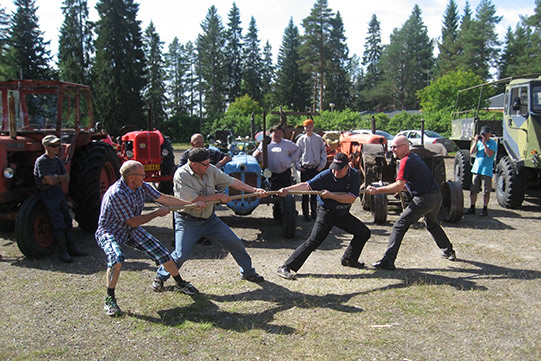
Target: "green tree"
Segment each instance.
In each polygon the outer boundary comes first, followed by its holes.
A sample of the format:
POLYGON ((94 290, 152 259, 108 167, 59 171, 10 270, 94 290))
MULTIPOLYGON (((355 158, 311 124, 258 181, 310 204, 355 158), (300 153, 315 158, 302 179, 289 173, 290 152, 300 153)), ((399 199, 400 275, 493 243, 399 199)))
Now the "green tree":
POLYGON ((143 50, 145 54, 145 66, 146 85, 143 91, 143 99, 145 103, 145 108, 147 117, 152 119, 155 127, 159 128, 167 119, 165 108, 166 99, 165 92, 165 64, 163 58, 162 51, 163 43, 160 39, 152 20, 145 31, 143 38, 143 50))
POLYGON ((248 95, 257 102, 261 102, 262 98, 261 88, 262 86, 262 60, 260 46, 260 41, 258 38, 258 31, 255 19, 252 15, 248 29, 247 34, 244 40, 245 44, 244 48, 242 81, 241 92, 248 95))
POLYGON ((39 28, 37 13, 37 8, 35 4, 35 0, 14 0, 16 9, 11 18, 11 26, 9 34, 9 44, 7 77, 13 79, 21 78, 26 79, 47 80, 53 78, 52 70, 49 65, 50 58, 50 51, 46 49, 50 42, 45 42, 43 38, 43 33, 39 28))
POLYGON ((185 51, 188 68, 185 78, 187 94, 187 105, 188 113, 192 116, 197 113, 197 109, 201 109, 202 97, 201 88, 202 90, 202 79, 199 70, 199 56, 196 49, 191 41, 188 41, 185 46, 185 51))
POLYGON ((541 72, 541 0, 536 0, 535 3, 536 4, 534 12, 532 16, 524 18, 524 23, 530 28, 531 34, 530 43, 526 50, 525 56, 529 58, 531 66, 529 69, 530 72, 541 72))
POLYGON ((275 90, 275 104, 283 106, 290 106, 293 110, 304 111, 307 106, 309 106, 310 90, 308 82, 309 78, 300 68, 300 38, 298 28, 294 25, 292 17, 290 19, 288 25, 285 29, 278 55, 277 64, 275 90))
POLYGON ((176 36, 168 46, 168 52, 164 55, 166 71, 165 72, 165 79, 167 84, 166 89, 168 100, 167 107, 170 115, 173 115, 187 112, 187 101, 186 96, 187 92, 186 85, 186 78, 190 64, 188 62, 187 55, 184 47, 176 36))
POLYGON ((329 36, 330 52, 328 68, 328 73, 325 84, 326 88, 326 96, 324 105, 326 108, 330 104, 334 104, 333 109, 342 110, 351 103, 352 82, 349 74, 350 66, 349 50, 347 46, 344 26, 340 12, 337 12, 335 17, 331 19, 331 30, 329 36))
POLYGON ((60 29, 58 56, 58 63, 60 79, 67 81, 84 84, 89 84, 91 71, 91 55, 93 51, 92 25, 88 20, 89 13, 88 11, 87 0, 63 0, 62 11, 64 15, 64 21, 60 29))
POLYGON ((136 20, 139 5, 130 0, 99 0, 96 6, 100 19, 96 22, 96 30, 97 38, 95 44, 96 51, 95 64, 93 69, 94 99, 97 118, 104 123, 106 129, 113 134, 119 134, 121 127, 126 124, 133 124, 144 129, 146 123, 143 113, 142 91, 145 85, 144 69, 145 63, 140 25, 140 21, 136 20))
POLYGON ((513 32, 509 26, 506 33, 504 47, 502 51, 498 68, 500 78, 531 73, 531 68, 535 65, 531 62, 529 49, 531 45, 531 33, 529 28, 524 26, 520 23, 518 23, 514 32, 513 32))
POLYGON ((243 66, 243 40, 240 16, 240 12, 234 1, 228 16, 229 23, 228 21, 225 37, 226 37, 226 48, 225 55, 226 69, 228 78, 227 95, 227 100, 231 102, 241 95, 242 72, 243 66))
MULTIPOLYGON (((424 113, 434 113, 440 111, 445 111, 449 113, 455 110, 458 91, 464 89, 478 85, 483 83, 483 79, 472 71, 457 70, 449 72, 443 75, 426 87, 418 91, 417 94, 420 100, 421 108, 424 113)), ((469 92, 461 95, 459 104, 460 110, 473 109, 477 104, 479 95, 478 90, 474 92, 469 92)))
POLYGON ((449 71, 456 70, 456 65, 458 49, 457 41, 458 37, 459 17, 457 4, 456 4, 455 0, 450 0, 445 10, 440 40, 438 44, 439 52, 436 62, 436 77, 439 77, 449 71))
POLYGON ((368 25, 368 34, 365 40, 365 46, 363 54, 362 65, 366 68, 362 77, 357 77, 356 88, 359 95, 357 102, 357 106, 359 110, 364 109, 377 109, 383 107, 388 101, 386 100, 388 92, 384 90, 383 79, 383 67, 382 63, 383 47, 381 39, 381 30, 380 23, 375 13, 373 14, 368 25))
POLYGON ((272 47, 268 40, 263 49, 263 54, 261 74, 262 84, 262 100, 261 104, 267 109, 272 107, 272 101, 274 82, 274 67, 272 57, 272 47))
POLYGON ((224 53, 225 39, 223 26, 219 15, 215 6, 211 6, 208 11, 206 16, 201 25, 203 33, 198 36, 196 45, 199 57, 198 62, 198 69, 202 81, 201 86, 201 90, 204 96, 204 106, 206 114, 220 114, 224 112, 226 101, 226 90, 227 78, 226 69, 224 63, 225 58, 224 53))
POLYGON ((385 50, 384 64, 386 83, 389 90, 393 98, 393 109, 417 109, 419 105, 418 101, 416 97, 416 92, 426 86, 429 80, 429 75, 433 67, 433 45, 428 35, 427 29, 422 20, 420 7, 415 5, 411 15, 401 29, 395 29, 391 36, 391 41, 389 45, 385 50))
POLYGON ((301 21, 304 28, 304 35, 301 37, 302 41, 300 49, 301 57, 300 61, 302 70, 311 77, 311 81, 313 94, 312 105, 313 110, 317 109, 322 110, 325 98, 325 84, 331 53, 330 36, 332 29, 331 19, 335 16, 332 11, 328 6, 327 0, 317 0, 313 7, 309 16, 301 21))
POLYGON ((4 80, 8 80, 8 68, 9 62, 8 63, 9 40, 9 25, 10 23, 8 14, 6 12, 5 8, 0 7, 0 81, 4 80))

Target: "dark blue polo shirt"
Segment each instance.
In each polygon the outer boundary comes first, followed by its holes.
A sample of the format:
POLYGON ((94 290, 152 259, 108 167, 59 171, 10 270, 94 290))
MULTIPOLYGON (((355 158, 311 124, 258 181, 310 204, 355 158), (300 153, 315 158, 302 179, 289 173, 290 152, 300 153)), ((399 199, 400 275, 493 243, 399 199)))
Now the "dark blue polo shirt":
MULTIPOLYGON (((343 192, 350 193, 356 197, 359 197, 360 181, 360 174, 358 170, 349 167, 347 175, 342 178, 336 178, 330 169, 325 170, 316 175, 316 176, 307 182, 311 189, 319 191, 326 190, 333 192, 343 192)), ((348 214, 351 207, 351 204, 340 203, 332 199, 324 199, 319 196, 317 198, 319 204, 333 213, 339 215, 344 215, 348 214)))
POLYGON ((399 169, 397 175, 396 180, 402 180, 406 182, 406 187, 413 196, 421 196, 427 193, 430 193, 438 190, 439 186, 435 183, 430 170, 423 160, 415 153, 410 153, 401 159, 400 160, 399 169))

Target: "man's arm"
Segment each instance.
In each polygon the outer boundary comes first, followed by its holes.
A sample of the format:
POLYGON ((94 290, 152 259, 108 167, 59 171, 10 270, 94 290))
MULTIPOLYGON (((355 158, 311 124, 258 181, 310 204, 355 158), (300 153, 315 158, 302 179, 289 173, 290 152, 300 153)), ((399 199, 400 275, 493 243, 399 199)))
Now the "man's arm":
POLYGON ((43 183, 53 186, 54 186, 58 185, 62 183, 69 182, 70 178, 69 174, 65 173, 67 174, 63 174, 57 175, 58 174, 52 175, 44 175, 42 179, 43 183))
POLYGON ((136 227, 146 223, 159 216, 163 216, 167 215, 170 211, 167 207, 162 207, 152 212, 142 215, 135 216, 125 221, 131 228, 136 227))
POLYGON ((354 203, 357 198, 357 197, 350 193, 335 193, 325 190, 323 190, 320 196, 325 199, 332 199, 340 203, 349 204, 350 204, 354 203))
POLYGON ((233 182, 230 186, 231 187, 235 189, 243 191, 249 193, 258 193, 260 197, 265 197, 267 196, 267 192, 265 190, 251 186, 235 178, 233 182))
POLYGON ((232 157, 228 154, 224 153, 221 153, 223 156, 219 162, 217 162, 216 166, 219 168, 223 168, 227 162, 231 161, 232 157))
POLYGON ((477 151, 477 146, 478 136, 476 135, 474 139, 476 140, 473 143, 472 141, 472 145, 470 149, 470 155, 472 155, 476 153, 477 151))
POLYGON ((380 193, 394 193, 401 192, 405 187, 406 182, 403 180, 398 180, 388 185, 382 187, 378 187, 368 186, 367 189, 368 190, 370 195, 372 195, 380 193))

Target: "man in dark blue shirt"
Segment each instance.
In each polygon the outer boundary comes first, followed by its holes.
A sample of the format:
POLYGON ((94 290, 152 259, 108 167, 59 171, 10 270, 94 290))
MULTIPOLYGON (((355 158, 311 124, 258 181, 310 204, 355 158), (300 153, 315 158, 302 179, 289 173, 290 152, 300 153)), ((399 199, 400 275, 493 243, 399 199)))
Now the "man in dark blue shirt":
POLYGON ((360 186, 360 172, 348 166, 349 160, 345 154, 339 152, 334 158, 329 168, 308 181, 280 189, 280 195, 285 196, 291 191, 302 191, 317 190, 322 192, 317 198, 318 204, 317 215, 315 223, 309 238, 295 250, 285 263, 277 271, 279 276, 288 279, 295 279, 298 271, 312 252, 324 241, 334 226, 352 234, 353 238, 341 259, 341 264, 348 267, 363 268, 365 263, 357 262, 365 244, 372 234, 365 224, 350 213, 351 204, 358 198, 360 186))
POLYGON ((54 234, 56 245, 59 255, 59 259, 63 262, 68 263, 73 261, 72 256, 86 256, 87 253, 79 250, 76 246, 72 233, 72 220, 69 210, 64 192, 62 188, 62 183, 69 183, 70 177, 65 168, 62 161, 58 156, 61 144, 61 140, 54 135, 47 135, 41 140, 45 150, 45 153, 36 159, 33 172, 35 183, 39 191, 39 197, 47 211, 49 219, 54 230, 54 234))
POLYGON ((395 182, 382 187, 367 186, 370 195, 381 193, 393 193, 400 192, 406 189, 413 197, 412 201, 402 213, 394 225, 389 239, 387 251, 382 259, 372 265, 378 269, 395 270, 394 262, 403 238, 409 227, 423 216, 428 230, 442 252, 442 256, 452 261, 456 261, 456 255, 451 243, 438 222, 438 215, 442 202, 442 196, 439 190, 439 186, 435 183, 430 170, 419 156, 410 152, 408 139, 400 135, 394 139, 391 149, 396 157, 401 161, 395 182))

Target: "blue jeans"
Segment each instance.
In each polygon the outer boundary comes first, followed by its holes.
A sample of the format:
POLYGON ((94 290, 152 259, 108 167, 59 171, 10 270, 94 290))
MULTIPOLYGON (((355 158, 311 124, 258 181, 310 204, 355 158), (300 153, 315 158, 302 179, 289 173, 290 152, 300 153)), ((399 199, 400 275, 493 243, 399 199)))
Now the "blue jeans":
MULTIPOLYGON (((245 275, 255 274, 250 257, 247 252, 241 239, 239 239, 231 229, 213 213, 208 219, 201 219, 189 218, 175 213, 175 250, 170 254, 179 269, 191 254, 196 243, 200 237, 206 237, 212 240, 219 241, 231 254, 240 267, 240 272, 245 275)), ((171 276, 161 265, 157 272, 157 277, 165 281, 171 276)))
POLYGON ((429 193, 419 196, 414 197, 410 204, 402 213, 393 226, 390 238, 389 237, 388 247, 384 257, 390 261, 394 262, 397 256, 403 238, 409 227, 423 217, 426 224, 427 229, 440 249, 447 252, 453 250, 453 246, 438 222, 438 215, 442 202, 442 195, 438 190, 437 192, 429 193))

